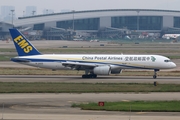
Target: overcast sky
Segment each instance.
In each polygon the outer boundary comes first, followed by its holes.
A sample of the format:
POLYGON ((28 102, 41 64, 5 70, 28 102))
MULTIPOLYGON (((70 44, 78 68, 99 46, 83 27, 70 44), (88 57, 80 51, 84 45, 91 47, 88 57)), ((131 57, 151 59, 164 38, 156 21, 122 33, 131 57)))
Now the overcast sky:
POLYGON ((42 11, 45 9, 53 9, 55 13, 60 12, 60 11, 65 9, 70 10, 74 10, 78 11, 83 10, 91 10, 96 9, 94 10, 101 9, 156 9, 175 10, 180 10, 180 0, 0 0, 0 6, 15 6, 16 15, 18 16, 22 16, 26 6, 37 6, 37 14, 42 14, 42 11))

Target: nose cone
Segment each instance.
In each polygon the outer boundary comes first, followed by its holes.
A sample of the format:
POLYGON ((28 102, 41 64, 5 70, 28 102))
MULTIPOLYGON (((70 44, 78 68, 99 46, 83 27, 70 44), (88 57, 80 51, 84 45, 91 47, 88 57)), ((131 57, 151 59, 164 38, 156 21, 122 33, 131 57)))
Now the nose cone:
POLYGON ((176 68, 176 65, 173 61, 171 64, 171 68, 176 68))

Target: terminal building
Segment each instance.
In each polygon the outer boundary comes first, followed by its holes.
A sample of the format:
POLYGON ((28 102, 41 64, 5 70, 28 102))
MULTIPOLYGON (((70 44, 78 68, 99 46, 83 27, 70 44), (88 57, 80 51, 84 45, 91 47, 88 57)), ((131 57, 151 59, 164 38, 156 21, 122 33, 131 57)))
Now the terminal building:
MULTIPOLYGON (((98 38, 107 39, 105 38, 112 39, 120 39, 126 37, 124 36, 128 36, 131 38, 136 38, 141 35, 145 35, 149 34, 159 37, 166 33, 173 34, 180 34, 180 11, 170 10, 143 9, 108 9, 106 10, 97 10, 79 11, 75 11, 60 13, 56 13, 41 15, 28 16, 24 17, 19 17, 18 20, 13 21, 14 27, 19 29, 32 39, 50 39, 54 40, 59 39, 71 39, 78 38, 87 39, 98 38)), ((4 29, 0 25, 0 30, 4 29)))

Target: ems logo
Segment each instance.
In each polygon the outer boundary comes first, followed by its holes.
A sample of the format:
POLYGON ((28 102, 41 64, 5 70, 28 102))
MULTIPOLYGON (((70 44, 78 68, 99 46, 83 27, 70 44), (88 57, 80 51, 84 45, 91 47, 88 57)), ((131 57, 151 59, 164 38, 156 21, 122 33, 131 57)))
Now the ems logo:
POLYGON ((20 35, 14 39, 14 42, 17 43, 18 46, 22 49, 23 49, 24 52, 27 53, 31 52, 33 49, 31 45, 29 45, 29 43, 23 38, 24 37, 20 35))
POLYGON ((151 57, 152 62, 155 62, 156 58, 152 56, 151 57))

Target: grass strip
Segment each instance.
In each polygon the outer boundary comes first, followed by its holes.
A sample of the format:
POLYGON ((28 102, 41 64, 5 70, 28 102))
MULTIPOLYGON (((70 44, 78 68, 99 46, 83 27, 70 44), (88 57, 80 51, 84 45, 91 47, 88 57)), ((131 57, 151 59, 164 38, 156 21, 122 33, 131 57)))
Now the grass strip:
POLYGON ((180 101, 132 101, 124 102, 126 101, 123 101, 119 102, 106 102, 105 101, 104 106, 98 106, 98 103, 78 104, 72 104, 72 107, 79 107, 84 110, 95 110, 112 111, 124 111, 141 112, 180 112, 180 101))
POLYGON ((0 61, 10 61, 11 58, 16 56, 14 55, 0 55, 0 61))
POLYGON ((159 84, 156 86, 155 86, 152 84, 132 83, 56 83, 46 82, 48 83, 40 82, 0 82, 0 93, 102 93, 121 92, 133 92, 137 93, 142 92, 148 93, 149 92, 180 92, 180 85, 178 84, 159 84))

